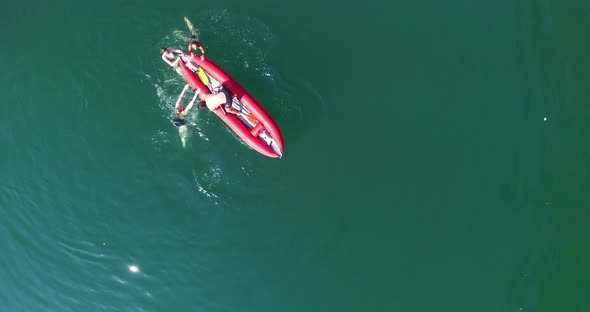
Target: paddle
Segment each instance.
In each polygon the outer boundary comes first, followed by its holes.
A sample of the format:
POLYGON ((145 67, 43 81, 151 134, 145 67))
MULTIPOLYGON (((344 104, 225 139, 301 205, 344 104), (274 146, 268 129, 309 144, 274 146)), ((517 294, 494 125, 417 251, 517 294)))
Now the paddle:
POLYGON ((239 111, 238 116, 242 116, 246 118, 250 122, 255 125, 260 122, 255 118, 255 117, 250 114, 245 114, 240 112, 239 111))
POLYGON ((246 115, 242 113, 239 114, 243 116, 244 116, 249 121, 255 125, 261 121, 258 121, 258 119, 250 114, 246 115))
POLYGON ((227 113, 238 116, 242 116, 255 125, 259 122, 257 119, 250 114, 245 114, 233 108, 229 108, 233 110, 233 112, 229 112, 222 104, 220 107, 220 108, 224 114, 228 114, 227 113))
POLYGON ((257 119, 249 114, 245 115, 247 114, 240 113, 240 115, 244 117, 249 120, 249 121, 255 125, 259 122, 257 119))

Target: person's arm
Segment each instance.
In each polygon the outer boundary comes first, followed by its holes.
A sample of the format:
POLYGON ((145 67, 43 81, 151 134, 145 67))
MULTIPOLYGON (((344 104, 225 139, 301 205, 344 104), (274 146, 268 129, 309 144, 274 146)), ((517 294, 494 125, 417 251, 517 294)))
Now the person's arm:
POLYGON ((190 84, 186 84, 178 98, 175 105, 175 109, 179 106, 183 96, 187 89, 188 89, 189 85, 190 84))
POLYGON ((225 109, 226 111, 227 112, 231 114, 238 115, 238 116, 242 114, 241 112, 235 109, 230 107, 225 109))
POLYGON ((183 112, 184 115, 185 113, 185 116, 192 107, 197 98, 198 95, 200 91, 200 88, 198 88, 193 98, 187 106, 183 112))
POLYGON ((187 47, 187 53, 191 53, 192 49, 191 50, 192 41, 190 42, 189 43, 187 47))
POLYGON ((200 44, 199 43, 198 47, 202 54, 201 56, 202 60, 204 59, 205 55, 205 51, 202 45, 200 44))
POLYGON ((168 64, 171 66, 174 66, 172 62, 165 56, 165 53, 162 54, 162 59, 168 64))
POLYGON ((175 52, 173 53, 184 54, 184 51, 183 51, 179 49, 175 49, 174 51, 175 52))

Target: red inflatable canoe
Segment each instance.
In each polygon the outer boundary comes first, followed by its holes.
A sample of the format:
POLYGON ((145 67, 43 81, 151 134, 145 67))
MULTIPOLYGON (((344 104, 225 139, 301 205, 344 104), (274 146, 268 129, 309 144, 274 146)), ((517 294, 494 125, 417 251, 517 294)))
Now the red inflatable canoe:
POLYGON ((234 80, 227 74, 213 63, 207 59, 203 60, 198 56, 192 56, 189 54, 185 54, 179 63, 182 69, 183 75, 193 90, 199 89, 203 92, 208 93, 212 93, 220 85, 228 89, 233 96, 232 107, 243 113, 239 116, 225 112, 223 105, 215 109, 214 113, 251 148, 266 156, 274 158, 278 158, 282 157, 283 151, 283 143, 281 134, 275 123, 256 101, 234 80))

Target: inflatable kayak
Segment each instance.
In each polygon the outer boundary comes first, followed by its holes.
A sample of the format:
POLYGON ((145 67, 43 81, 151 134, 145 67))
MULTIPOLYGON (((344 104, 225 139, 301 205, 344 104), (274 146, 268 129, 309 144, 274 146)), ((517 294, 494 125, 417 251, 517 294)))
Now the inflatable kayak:
POLYGON ((225 112, 225 108, 222 105, 215 109, 214 113, 235 133, 250 147, 263 155, 274 158, 278 158, 282 157, 283 151, 283 143, 281 134, 275 123, 257 102, 234 80, 227 74, 213 63, 207 59, 203 60, 198 56, 193 56, 185 54, 179 63, 184 77, 193 90, 201 89, 201 91, 209 94, 218 92, 219 85, 229 90, 233 97, 232 102, 232 107, 242 113, 241 115, 236 115, 225 112))

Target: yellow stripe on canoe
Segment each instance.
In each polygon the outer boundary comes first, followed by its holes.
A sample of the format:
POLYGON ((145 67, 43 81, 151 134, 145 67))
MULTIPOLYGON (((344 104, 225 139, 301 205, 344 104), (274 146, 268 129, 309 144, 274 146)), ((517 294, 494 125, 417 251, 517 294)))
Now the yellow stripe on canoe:
POLYGON ((209 79, 207 75, 202 68, 199 68, 197 71, 197 76, 205 86, 208 86, 209 84, 209 79))

